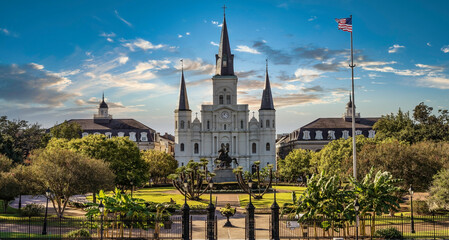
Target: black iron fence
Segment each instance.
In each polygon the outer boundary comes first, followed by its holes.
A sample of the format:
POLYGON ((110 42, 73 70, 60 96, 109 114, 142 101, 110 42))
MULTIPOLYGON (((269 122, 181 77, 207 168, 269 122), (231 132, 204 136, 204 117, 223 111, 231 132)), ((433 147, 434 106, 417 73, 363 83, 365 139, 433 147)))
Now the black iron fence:
POLYGON ((80 238, 87 237, 101 239, 131 238, 152 239, 181 239, 182 229, 182 220, 180 216, 173 216, 168 219, 128 219, 106 218, 102 220, 99 218, 47 218, 46 235, 42 234, 44 226, 44 219, 40 217, 24 218, 12 218, 0 219, 0 239, 15 238, 80 238))
POLYGON ((281 218, 279 223, 280 227, 279 233, 280 239, 332 239, 334 238, 355 239, 357 235, 359 239, 364 239, 383 238, 382 236, 376 235, 376 231, 389 228, 394 228, 400 232, 403 238, 424 239, 449 239, 449 216, 432 215, 426 216, 414 216, 414 233, 412 233, 412 225, 411 216, 376 216, 373 218, 370 216, 360 218, 358 233, 356 231, 355 222, 351 222, 319 218, 303 223, 298 223, 298 220, 294 218, 281 218))

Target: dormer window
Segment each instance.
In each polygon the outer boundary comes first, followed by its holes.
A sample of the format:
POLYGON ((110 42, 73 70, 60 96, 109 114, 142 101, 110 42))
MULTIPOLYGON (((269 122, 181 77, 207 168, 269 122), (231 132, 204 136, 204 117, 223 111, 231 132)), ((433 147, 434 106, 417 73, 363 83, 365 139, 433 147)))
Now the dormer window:
POLYGON ((360 130, 356 130, 355 132, 357 137, 357 135, 362 135, 362 131, 360 130))
POLYGON ((120 137, 124 137, 124 132, 118 132, 118 136, 120 137))
POLYGON ((368 138, 374 138, 375 136, 375 130, 369 130, 368 134, 368 138))
POLYGON ((129 135, 129 139, 133 141, 136 141, 136 132, 130 132, 129 135))
POLYGON ((322 140, 323 139, 322 132, 323 131, 319 131, 319 130, 315 132, 315 139, 318 140, 322 140))
POLYGON ((303 140, 310 140, 310 131, 304 131, 303 134, 303 140))
POLYGON ((342 138, 347 139, 349 138, 349 131, 347 130, 343 130, 342 133, 342 138))
POLYGON ((145 142, 149 141, 148 140, 147 133, 146 132, 142 132, 141 131, 140 136, 141 134, 140 141, 145 142))
POLYGON ((83 132, 82 135, 82 137, 87 137, 89 134, 87 132, 83 132))
POLYGON ((110 132, 106 132, 105 134, 108 139, 110 139, 112 137, 112 133, 110 132))
POLYGON ((335 131, 331 130, 329 130, 328 133, 328 139, 332 140, 336 139, 335 136, 335 131))

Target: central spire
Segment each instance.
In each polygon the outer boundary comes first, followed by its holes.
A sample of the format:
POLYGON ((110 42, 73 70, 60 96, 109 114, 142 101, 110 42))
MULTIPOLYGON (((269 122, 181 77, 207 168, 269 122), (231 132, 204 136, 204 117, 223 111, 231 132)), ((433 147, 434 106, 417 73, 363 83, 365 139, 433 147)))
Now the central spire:
POLYGON ((182 72, 180 88, 179 102, 178 109, 180 111, 190 111, 189 106, 188 100, 186 87, 183 70, 183 60, 181 60, 182 68, 182 72))
POLYGON ((226 6, 223 7, 224 11, 224 15, 221 35, 218 54, 216 54, 216 75, 229 76, 233 76, 234 74, 233 61, 234 56, 231 52, 231 47, 230 47, 228 34, 226 20, 225 12, 226 6))

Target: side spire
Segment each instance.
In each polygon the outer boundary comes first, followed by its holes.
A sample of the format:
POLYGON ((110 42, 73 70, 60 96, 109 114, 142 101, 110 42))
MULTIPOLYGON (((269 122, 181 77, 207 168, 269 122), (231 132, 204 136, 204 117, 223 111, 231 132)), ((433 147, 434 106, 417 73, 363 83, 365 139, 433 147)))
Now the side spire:
POLYGON ((269 79, 268 68, 268 59, 266 59, 266 71, 265 88, 263 91, 262 97, 261 106, 260 110, 274 110, 274 106, 272 96, 271 88, 269 79))
POLYGON ((230 76, 234 75, 233 60, 234 56, 231 52, 231 48, 229 42, 229 38, 227 28, 225 12, 226 6, 223 7, 224 11, 223 23, 219 47, 219 51, 217 55, 216 53, 216 75, 229 76, 230 76))
POLYGON ((183 60, 181 60, 182 68, 182 72, 180 88, 179 101, 178 111, 190 111, 189 106, 188 100, 186 87, 183 70, 183 60))

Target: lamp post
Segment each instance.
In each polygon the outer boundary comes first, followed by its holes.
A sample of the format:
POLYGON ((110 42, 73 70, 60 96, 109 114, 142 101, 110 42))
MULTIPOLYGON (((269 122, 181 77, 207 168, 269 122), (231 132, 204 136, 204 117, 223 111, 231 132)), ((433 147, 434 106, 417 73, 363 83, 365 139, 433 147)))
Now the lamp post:
POLYGON ((255 208, 253 204, 251 199, 252 189, 253 183, 251 177, 248 181, 249 193, 249 203, 246 208, 247 212, 248 226, 245 226, 249 228, 248 229, 246 239, 251 240, 255 240, 255 227, 254 212, 255 208))
POLYGON ((354 205, 356 220, 356 240, 358 240, 358 234, 359 218, 359 214, 358 216, 360 206, 357 197, 354 204, 354 205))
POLYGON ((190 235, 189 228, 190 209, 190 208, 187 203, 187 194, 188 184, 187 180, 184 180, 183 184, 184 188, 185 202, 182 208, 182 240, 189 240, 190 235))
POLYGON ((103 215, 105 208, 101 200, 100 203, 98 207, 98 208, 100 212, 101 218, 101 222, 100 237, 101 240, 103 239, 103 227, 104 213, 103 215))
POLYGON ((46 201, 46 208, 45 212, 44 223, 42 233, 42 235, 46 235, 47 233, 47 221, 48 207, 48 203, 49 199, 51 196, 51 191, 48 187, 46 191, 47 192, 45 192, 47 200, 46 201))
POLYGON ((414 224, 413 209, 413 197, 414 191, 412 187, 412 185, 410 185, 409 191, 410 195, 411 205, 411 233, 415 233, 414 224))
POLYGON ((210 200, 209 205, 207 209, 208 210, 207 221, 207 239, 210 240, 214 240, 214 227, 215 211, 215 207, 213 203, 212 202, 212 190, 214 182, 211 178, 208 185, 209 186, 210 194, 210 200))
MULTIPOLYGON (((272 240, 279 240, 279 210, 280 208, 276 201, 276 188, 274 188, 274 201, 272 205, 271 206, 271 224, 272 224, 271 228, 271 232, 272 240)), ((277 187, 277 184, 278 179, 277 177, 277 172, 275 177, 276 181, 275 183, 277 187)))

